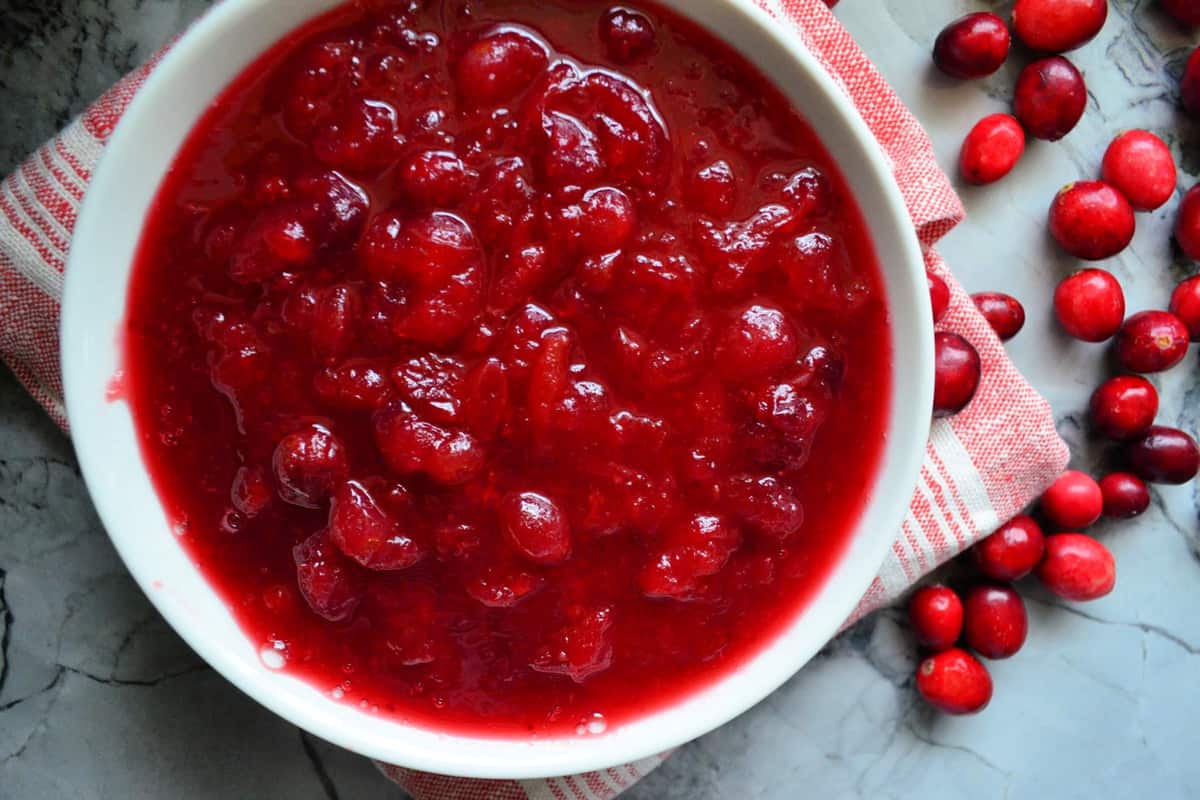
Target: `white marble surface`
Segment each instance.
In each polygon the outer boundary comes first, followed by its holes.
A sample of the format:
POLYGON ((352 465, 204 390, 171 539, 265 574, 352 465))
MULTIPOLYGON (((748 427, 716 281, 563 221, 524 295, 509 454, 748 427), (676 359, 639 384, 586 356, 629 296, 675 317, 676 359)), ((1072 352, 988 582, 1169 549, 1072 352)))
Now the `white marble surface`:
MULTIPOLYGON (((629 795, 636 800, 667 799, 837 797, 1194 797, 1200 794, 1194 723, 1200 708, 1200 535, 1195 488, 1157 490, 1151 511, 1135 523, 1098 529, 1118 558, 1120 579, 1114 595, 1084 608, 1063 608, 1032 590, 1030 642, 1016 658, 993 665, 997 696, 985 714, 956 720, 931 714, 914 698, 910 677, 916 657, 901 613, 877 614, 840 638, 783 689, 740 719, 685 748, 629 795)), ((0 384, 0 798, 230 797, 363 798, 399 795, 365 761, 306 736, 257 707, 199 662, 154 613, 123 569, 95 519, 67 442, 4 372, 0 384)), ((1082 125, 1060 144, 1034 143, 1013 175, 995 187, 962 191, 970 217, 944 243, 943 251, 969 290, 1004 289, 1024 301, 1031 320, 1010 348, 1018 364, 1051 401, 1080 466, 1100 470, 1107 454, 1079 425, 1088 394, 1105 369, 1104 349, 1069 342, 1056 332, 1049 314, 1052 286, 1075 265, 1053 249, 1044 232, 1045 207, 1061 183, 1095 175, 1104 146, 1114 133, 1128 127, 1149 127, 1170 142, 1182 165, 1181 188, 1195 181, 1200 128, 1176 111, 1176 80, 1193 39, 1162 18, 1150 0, 1117 0, 1102 35, 1074 57, 1088 79, 1091 97, 1082 125)), ((0 0, 0 173, 207 5, 206 0, 0 0)), ((842 0, 838 14, 932 134, 941 161, 952 167, 962 135, 983 114, 1005 109, 1022 52, 996 76, 975 84, 952 84, 929 71, 928 51, 940 25, 967 10, 1010 5, 943 0, 842 0)), ((1164 304, 1173 281, 1194 268, 1170 249, 1171 205, 1140 219, 1134 247, 1108 264, 1124 283, 1131 310, 1164 304)), ((1200 402, 1195 355, 1162 380, 1165 419, 1195 431, 1200 402)))

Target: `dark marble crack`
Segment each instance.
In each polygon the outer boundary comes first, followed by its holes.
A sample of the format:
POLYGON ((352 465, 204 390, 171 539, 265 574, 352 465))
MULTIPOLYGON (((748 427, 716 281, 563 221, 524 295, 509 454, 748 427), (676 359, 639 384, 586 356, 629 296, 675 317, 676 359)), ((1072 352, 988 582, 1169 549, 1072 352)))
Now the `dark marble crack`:
POLYGON ((1074 615, 1100 624, 1111 625, 1136 629, 1148 634, 1156 635, 1173 643, 1192 655, 1200 655, 1200 647, 1173 633, 1160 626, 1148 623, 1134 621, 1112 620, 1103 618, 1070 605, 1036 598, 1027 598, 1032 602, 1061 610, 1074 615))
POLYGON ((60 665, 60 669, 103 685, 119 687, 156 687, 165 682, 196 673, 208 671, 212 669, 206 664, 196 664, 182 669, 167 673, 148 679, 123 679, 98 675, 78 668, 60 665))
POLYGON ((305 754, 312 766, 328 800, 339 800, 339 794, 335 784, 327 771, 319 754, 316 749, 311 737, 303 730, 298 731, 301 745, 305 754))
POLYGON ((0 705, 0 713, 10 710, 24 703, 39 697, 56 688, 61 681, 66 671, 65 668, 59 667, 51 681, 43 687, 28 695, 8 701, 9 702, 0 705))
MULTIPOLYGON (((17 749, 7 756, 0 760, 0 765, 19 759, 25 752, 33 740, 44 728, 58 699, 60 687, 68 670, 60 668, 52 682, 43 689, 27 698, 25 700, 41 696, 50 692, 54 692, 54 696, 46 708, 40 719, 31 729, 29 734, 17 749)), ((5 710, 11 706, 0 707, 0 711, 5 710)))
POLYGON ((0 569, 0 618, 2 618, 3 630, 0 634, 0 694, 2 694, 9 673, 10 665, 9 646, 11 642, 12 631, 14 626, 14 619, 4 593, 7 574, 5 570, 0 569))
POLYGON ((999 766, 975 750, 962 745, 952 744, 937 741, 930 736, 922 732, 911 721, 904 724, 904 728, 917 740, 932 747, 960 752, 971 757, 988 768, 1002 775, 1008 780, 1012 781, 1013 773, 999 766))

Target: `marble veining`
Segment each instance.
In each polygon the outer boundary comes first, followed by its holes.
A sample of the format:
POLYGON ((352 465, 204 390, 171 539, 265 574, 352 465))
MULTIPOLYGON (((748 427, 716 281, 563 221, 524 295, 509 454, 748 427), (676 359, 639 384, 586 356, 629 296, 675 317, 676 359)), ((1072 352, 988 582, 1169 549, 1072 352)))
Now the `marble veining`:
MULTIPOLYGON (((1188 486, 1156 489, 1151 511, 1135 523, 1097 529, 1117 555, 1120 579, 1115 594, 1088 606, 1072 606, 1032 589, 1030 642, 1016 658, 993 665, 997 698, 981 716, 961 719, 936 716, 915 699, 910 681, 917 657, 901 611, 876 614, 838 638, 785 687, 735 722, 687 746, 627 796, 637 800, 824 797, 1194 797, 1200 795, 1200 763, 1193 753, 1200 649, 1200 496, 1188 486)), ((68 443, 4 371, 0 381, 0 797, 382 798, 400 795, 364 760, 296 730, 251 702, 197 659, 154 612, 121 565, 96 519, 68 443)), ((1177 111, 1177 78, 1195 40, 1163 17, 1151 0, 1116 0, 1101 36, 1072 57, 1088 78, 1091 99, 1080 127, 1058 144, 1034 142, 1012 176, 990 188, 960 187, 970 217, 943 242, 942 252, 970 291, 1004 289, 1025 302, 1030 321, 1009 352, 1049 400, 1080 467, 1100 472, 1112 455, 1084 427, 1087 396, 1106 368, 1103 349, 1070 342, 1056 331, 1049 312, 1052 287, 1076 264, 1055 249, 1044 232, 1045 209, 1059 185, 1096 174, 1105 144, 1122 128, 1147 127, 1167 139, 1182 167, 1180 190, 1192 185, 1200 168, 1200 128, 1177 111)), ((207 0, 0 0, 0 173, 7 172, 29 151, 210 4, 207 0)), ((985 7, 1005 14, 1011 3, 956 0, 842 0, 837 13, 930 132, 941 163, 953 168, 961 138, 978 117, 1006 108, 1024 52, 989 79, 967 85, 946 80, 928 67, 931 41, 946 20, 985 7)), ((1177 200, 1158 212, 1140 216, 1134 245, 1107 265, 1125 284, 1130 310, 1163 305, 1174 282, 1195 268, 1171 247, 1169 233, 1177 200)), ((1156 382, 1162 391, 1162 419, 1196 431, 1200 413, 1196 354, 1156 382)))

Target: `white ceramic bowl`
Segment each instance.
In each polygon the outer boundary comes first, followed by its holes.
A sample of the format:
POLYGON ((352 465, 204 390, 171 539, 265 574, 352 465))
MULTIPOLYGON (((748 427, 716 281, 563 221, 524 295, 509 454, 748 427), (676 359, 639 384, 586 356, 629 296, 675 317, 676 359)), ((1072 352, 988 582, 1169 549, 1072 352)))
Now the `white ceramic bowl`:
POLYGON ((625 763, 684 743, 726 722, 764 698, 802 667, 837 631, 867 589, 901 523, 917 476, 929 427, 933 377, 931 314, 920 252, 909 217, 886 160, 858 113, 799 40, 747 0, 660 0, 719 35, 769 76, 807 117, 840 166, 867 219, 884 270, 895 348, 892 400, 885 455, 870 502, 841 561, 805 611, 778 638, 736 672, 678 705, 599 735, 540 741, 489 740, 447 735, 375 717, 334 700, 308 684, 268 668, 173 535, 141 458, 128 404, 106 400, 106 388, 120 368, 119 331, 125 311, 128 284, 145 214, 181 143, 207 106, 254 58, 294 28, 342 0, 224 0, 186 34, 154 72, 117 127, 93 180, 74 234, 63 308, 62 352, 68 414, 83 473, 104 524, 128 568, 168 622, 212 666, 258 702, 319 737, 376 759, 438 773, 485 778, 527 778, 569 774, 625 763))

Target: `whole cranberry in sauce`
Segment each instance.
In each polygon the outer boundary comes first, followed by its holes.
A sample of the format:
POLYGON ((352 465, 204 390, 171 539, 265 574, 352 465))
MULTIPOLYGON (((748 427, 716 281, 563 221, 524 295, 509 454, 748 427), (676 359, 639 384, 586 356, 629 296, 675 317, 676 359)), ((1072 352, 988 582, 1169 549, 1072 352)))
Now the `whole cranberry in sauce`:
POLYGON ((1076 470, 1068 470, 1058 477, 1050 487, 1041 496, 1040 507, 1043 514, 1052 525, 1060 529, 1086 528, 1098 520, 1101 515, 1103 502, 1099 485, 1089 476, 1076 470))
POLYGON ((1080 181, 1066 186, 1054 197, 1049 214, 1050 233, 1063 249, 1076 257, 1088 260, 1101 260, 1114 256, 1127 247, 1132 240, 1135 230, 1134 212, 1128 201, 1117 189, 1101 181, 1080 181))
POLYGON ((1200 274, 1186 279, 1179 283, 1173 291, 1170 302, 1169 311, 1180 319, 1189 331, 1190 342, 1200 342, 1200 274))
POLYGON ((1104 516, 1114 519, 1128 519, 1138 516, 1146 511, 1151 501, 1149 490, 1145 482, 1133 473, 1119 472, 1104 476, 1099 482, 1102 491, 1104 516))
POLYGON ((992 659, 1004 659, 1016 654, 1025 642, 1028 630, 1028 624, 1025 606, 1019 595, 1009 586, 997 584, 984 584, 971 587, 964 596, 964 634, 967 645, 983 656, 992 659))
POLYGON ((1116 341, 1116 357, 1122 367, 1132 372, 1147 373, 1161 372, 1178 364, 1186 356, 1189 340, 1188 330, 1179 318, 1167 311, 1150 310, 1136 313, 1127 319, 1118 333, 1116 341))
POLYGON ((1084 112, 1087 100, 1086 86, 1082 75, 1071 62, 1060 56, 1035 61, 1025 67, 1020 74, 1014 92, 1013 109, 1016 117, 1033 138, 1055 141, 1067 135, 1078 123, 1084 112))
POLYGON ((1142 436, 1126 444, 1126 456, 1133 472, 1144 480, 1153 483, 1182 485, 1193 479, 1200 470, 1200 449, 1192 435, 1181 430, 1165 426, 1154 426, 1142 436))
POLYGON ((982 118, 969 132, 962 145, 959 162, 960 172, 966 182, 978 185, 991 184, 1009 173, 1023 154, 1025 146, 1025 134, 1019 122, 1009 114, 995 114, 982 118))
POLYGON ((916 686, 919 694, 934 707, 946 713, 957 715, 977 713, 985 708, 991 699, 993 690, 992 680, 986 668, 977 658, 961 648, 953 648, 925 658, 917 667, 916 686))
POLYGON ((981 360, 975 347, 959 334, 938 331, 935 335, 935 370, 934 417, 943 417, 956 414, 967 406, 975 395, 981 376, 981 360))
POLYGON ((984 575, 995 580, 1014 581, 1030 573, 1040 561, 1044 552, 1044 536, 1041 528, 1033 518, 1026 515, 1019 515, 1003 525, 993 533, 974 545, 972 551, 976 564, 984 575))
POLYGON ((1096 36, 1107 18, 1108 6, 1107 0, 1017 0, 1012 13, 1013 27, 1018 37, 1031 49, 1051 53, 1060 53, 1078 48, 1096 36))
POLYGON ((1091 268, 1077 272, 1062 281, 1056 289, 1053 301, 1055 314, 1060 324, 1069 335, 1086 342, 1103 342, 1116 334, 1124 320, 1125 302, 1122 289, 1115 277, 1105 270, 1091 268))
POLYGON ((1006 341, 1016 336, 1024 326, 1026 318, 1024 309, 1020 302, 1011 296, 1000 292, 985 292, 972 295, 972 299, 978 309, 1001 340, 1006 341))
POLYGON ((908 607, 910 620, 919 645, 935 651, 945 650, 953 646, 960 636, 963 625, 963 604, 957 593, 945 586, 933 585, 919 588, 911 598, 908 607))
POLYGON ((1143 434, 1152 426, 1159 407, 1158 391, 1145 377, 1134 375, 1122 375, 1107 380, 1094 391, 1090 403, 1090 416, 1093 427, 1101 434, 1110 439, 1122 441, 1134 438, 1143 434))
POLYGON ((989 12, 974 12, 966 15, 948 24, 939 34, 934 45, 933 58, 935 65, 944 73, 952 77, 962 79, 980 78, 994 73, 1004 62, 1008 54, 1010 43, 1009 31, 1003 19, 989 12))
POLYGON ((1192 187, 1185 193, 1178 210, 1175 227, 1175 238, 1181 249, 1188 258, 1195 260, 1200 260, 1200 184, 1192 187))
POLYGON ((656 45, 656 34, 652 21, 640 11, 623 7, 614 7, 603 16, 600 23, 600 39, 606 46, 609 56, 618 63, 631 63, 649 55, 656 45))
POLYGON ((1104 155, 1102 163, 1102 178, 1123 194, 1136 211, 1150 211, 1159 208, 1173 195, 1176 186, 1177 172, 1173 156, 1165 142, 1152 133, 1142 130, 1131 130, 1119 135, 1111 142, 1104 155))
POLYGON ((1115 586, 1116 576, 1115 561, 1110 551, 1096 539, 1077 532, 1064 532, 1050 535, 1046 539, 1046 554, 1036 572, 1039 579, 1052 593, 1064 599, 1076 601, 1088 601, 1097 599, 1110 593, 1115 586))

